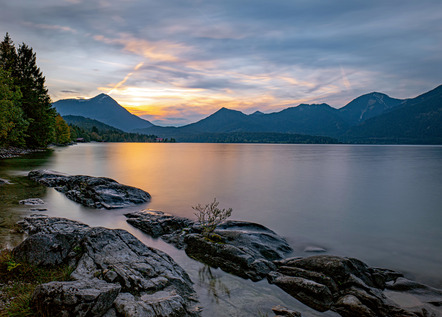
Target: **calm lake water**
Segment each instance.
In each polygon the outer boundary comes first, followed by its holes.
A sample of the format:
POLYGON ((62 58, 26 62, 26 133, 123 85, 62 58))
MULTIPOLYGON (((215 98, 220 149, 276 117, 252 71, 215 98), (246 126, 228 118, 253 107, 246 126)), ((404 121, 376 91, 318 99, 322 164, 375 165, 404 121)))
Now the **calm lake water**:
MULTIPOLYGON (((55 149, 52 154, 0 161, 0 177, 10 179, 16 182, 12 190, 14 199, 0 202, 8 215, 28 214, 30 208, 16 205, 16 198, 40 197, 46 201, 47 214, 79 220, 91 225, 127 229, 147 244, 161 249, 168 253, 189 272, 205 310, 205 316, 240 316, 270 313, 270 307, 280 304, 301 311, 307 316, 336 316, 332 313, 320 314, 309 309, 267 282, 252 283, 217 270, 212 270, 216 283, 205 273, 204 266, 186 257, 184 253, 158 240, 154 240, 126 224, 124 215, 128 210, 93 210, 82 207, 52 189, 42 189, 21 177, 31 169, 45 168, 67 173, 110 177, 122 183, 144 189, 152 195, 152 202, 130 210, 147 208, 165 211, 179 216, 194 217, 191 206, 201 203, 208 203, 216 197, 222 208, 233 207, 232 219, 261 223, 285 237, 294 248, 294 255, 311 256, 303 250, 310 245, 327 249, 327 253, 358 258, 370 265, 402 271, 406 276, 437 287, 442 287, 442 146, 292 145, 236 144, 150 144, 134 143, 94 144, 90 143, 55 149)), ((14 244, 14 240, 2 235, 3 243, 14 244)), ((4 185, 0 190, 5 198, 4 185)))

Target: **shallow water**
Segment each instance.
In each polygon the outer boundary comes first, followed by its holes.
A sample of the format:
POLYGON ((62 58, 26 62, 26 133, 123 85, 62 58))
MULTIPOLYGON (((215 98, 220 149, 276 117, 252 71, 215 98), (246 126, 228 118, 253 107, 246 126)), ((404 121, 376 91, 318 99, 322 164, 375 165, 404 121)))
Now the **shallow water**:
MULTIPOLYGON (((50 188, 40 192, 22 178, 30 169, 45 168, 67 173, 111 177, 122 183, 138 187, 148 191, 153 197, 151 202, 131 209, 151 208, 193 218, 192 206, 201 203, 208 203, 216 197, 222 208, 233 207, 232 219, 259 222, 286 237, 295 250, 295 255, 310 255, 303 250, 308 246, 326 247, 328 253, 359 258, 372 266, 401 270, 410 277, 437 287, 442 287, 442 171, 442 146, 370 146, 348 145, 279 145, 249 144, 166 144, 115 143, 111 144, 84 144, 63 148, 57 148, 49 155, 0 161, 0 178, 20 180, 14 191, 21 192, 20 196, 41 196, 46 202, 47 214, 79 220, 91 225, 127 229, 144 242, 167 252, 188 271, 195 285, 207 316, 224 316, 269 314, 272 306, 280 304, 302 311, 308 316, 325 316, 309 309, 265 281, 253 283, 213 269, 211 278, 204 266, 186 257, 184 253, 159 240, 153 240, 126 223, 123 214, 129 210, 93 210, 82 207, 50 188)), ((7 203, 2 200, 2 207, 12 219, 29 212, 30 207, 19 206, 11 200, 7 203)))

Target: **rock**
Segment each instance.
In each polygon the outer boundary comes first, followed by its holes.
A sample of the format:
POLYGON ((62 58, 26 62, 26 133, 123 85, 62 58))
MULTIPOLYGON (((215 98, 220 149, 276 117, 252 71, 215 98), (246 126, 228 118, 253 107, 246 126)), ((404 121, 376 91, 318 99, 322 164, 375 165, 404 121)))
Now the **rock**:
POLYGON ((406 278, 401 277, 396 280, 387 283, 385 295, 390 299, 411 311, 415 312, 419 316, 442 316, 442 290, 438 289, 406 279, 406 278))
POLYGON ((107 312, 112 306, 122 287, 117 284, 110 284, 96 279, 89 281, 53 282, 40 285, 35 289, 32 300, 35 310, 39 312, 42 316, 101 316, 107 312))
POLYGON ((18 224, 31 235, 27 239, 13 250, 14 257, 18 260, 41 266, 51 266, 68 263, 74 270, 70 277, 75 281, 63 282, 53 282, 41 285, 34 294, 33 303, 39 314, 46 316, 193 316, 199 316, 196 297, 188 274, 166 254, 158 250, 146 246, 125 230, 99 228, 93 228, 75 221, 61 218, 52 218, 41 215, 31 215, 18 224))
POLYGON ((369 267, 364 263, 356 259, 325 255, 319 255, 300 259, 294 258, 274 262, 278 267, 276 272, 271 272, 268 276, 269 282, 275 284, 285 291, 305 304, 319 311, 332 310, 345 317, 356 316, 364 316, 368 317, 387 316, 391 317, 420 316, 413 312, 403 309, 386 297, 382 291, 388 283, 400 276, 401 273, 369 267))
POLYGON ((46 170, 35 170, 28 173, 29 178, 49 187, 55 187, 56 190, 65 194, 70 199, 87 207, 94 208, 105 208, 107 209, 120 208, 143 203, 149 201, 151 197, 150 194, 140 189, 120 184, 113 179, 102 177, 96 177, 81 175, 77 175, 73 176, 57 172, 46 170))
POLYGON ((6 184, 13 184, 8 180, 0 178, 0 186, 6 184))
POLYGON ((194 222, 186 218, 178 217, 170 215, 160 211, 148 210, 144 210, 136 212, 125 214, 128 223, 141 230, 154 238, 157 238, 164 235, 173 233, 190 227, 194 225, 194 222))
POLYGON ((296 311, 290 310, 286 308, 279 305, 274 307, 273 306, 272 310, 275 314, 275 316, 284 317, 301 317, 301 313, 300 313, 296 311))
POLYGON ((43 205, 44 203, 44 201, 42 199, 38 198, 28 198, 30 199, 20 200, 19 203, 20 204, 33 206, 36 205, 43 205))
POLYGON ((317 253, 327 252, 327 250, 323 248, 314 246, 308 246, 304 248, 304 252, 317 253))
POLYGON ((39 212, 43 211, 47 211, 47 209, 45 208, 31 208, 30 211, 41 211, 39 212))
POLYGON ((179 248, 184 248, 187 255, 210 266, 217 268, 244 278, 249 278, 255 282, 266 277, 268 273, 276 268, 272 261, 281 259, 292 250, 285 240, 269 229, 259 224, 240 221, 227 221, 221 224, 217 228, 209 237, 203 236, 201 226, 197 223, 185 218, 177 217, 157 211, 144 211, 126 214, 127 222, 140 229, 144 232, 154 237, 160 237, 167 242, 173 244, 179 248))

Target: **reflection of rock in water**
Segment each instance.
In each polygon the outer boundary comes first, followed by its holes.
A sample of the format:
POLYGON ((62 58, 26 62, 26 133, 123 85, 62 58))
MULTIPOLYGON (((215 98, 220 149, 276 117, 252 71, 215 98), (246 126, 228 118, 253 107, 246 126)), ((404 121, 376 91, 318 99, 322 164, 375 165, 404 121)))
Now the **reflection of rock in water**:
POLYGON ((208 292, 213 298, 218 305, 220 296, 225 295, 230 298, 230 291, 228 287, 221 281, 221 278, 213 274, 210 266, 204 265, 198 272, 200 286, 204 285, 207 286, 208 292))

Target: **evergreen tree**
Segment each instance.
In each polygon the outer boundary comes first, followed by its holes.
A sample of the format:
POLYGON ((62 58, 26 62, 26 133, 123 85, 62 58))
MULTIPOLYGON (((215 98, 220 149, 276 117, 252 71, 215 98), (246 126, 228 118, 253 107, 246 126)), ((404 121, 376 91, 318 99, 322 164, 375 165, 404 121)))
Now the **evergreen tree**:
POLYGON ((4 70, 8 71, 12 74, 11 75, 15 77, 16 73, 17 59, 17 53, 13 42, 8 33, 7 32, 2 43, 0 43, 0 65, 4 70))
POLYGON ((19 90, 13 91, 13 81, 9 73, 0 66, 0 146, 25 146, 25 141, 26 131, 29 123, 23 118, 23 113, 20 102, 21 94, 19 90))
POLYGON ((30 47, 23 43, 20 46, 17 52, 17 79, 22 95, 22 108, 30 124, 28 130, 28 136, 25 140, 28 147, 45 147, 53 140, 54 134, 56 111, 52 106, 48 91, 45 86, 45 78, 36 63, 36 55, 30 47))

